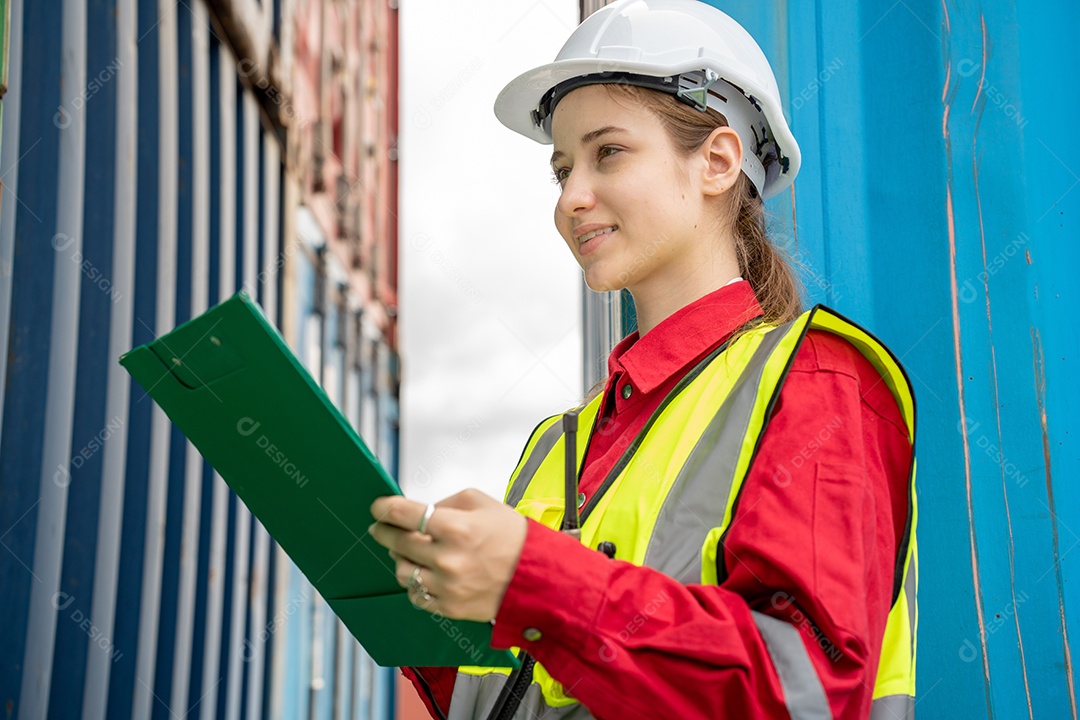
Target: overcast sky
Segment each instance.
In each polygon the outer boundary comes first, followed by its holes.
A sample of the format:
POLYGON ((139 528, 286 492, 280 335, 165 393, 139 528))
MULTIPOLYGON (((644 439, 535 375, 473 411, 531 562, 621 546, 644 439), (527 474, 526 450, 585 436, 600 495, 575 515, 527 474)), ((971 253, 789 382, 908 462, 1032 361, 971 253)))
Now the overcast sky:
POLYGON ((541 419, 576 404, 581 396, 581 272, 553 225, 553 208, 558 195, 547 165, 551 150, 506 129, 493 115, 493 101, 501 88, 520 73, 552 60, 577 23, 577 0, 501 0, 497 3, 401 2, 401 106, 400 323, 403 372, 402 403, 401 481, 406 495, 424 502, 440 499, 467 487, 476 487, 500 498, 531 430, 541 419))

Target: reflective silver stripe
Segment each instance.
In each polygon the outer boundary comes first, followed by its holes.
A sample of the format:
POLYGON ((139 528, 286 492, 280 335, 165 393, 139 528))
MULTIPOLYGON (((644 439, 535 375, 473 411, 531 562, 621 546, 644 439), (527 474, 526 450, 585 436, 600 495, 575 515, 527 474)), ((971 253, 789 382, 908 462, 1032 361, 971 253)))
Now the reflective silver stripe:
POLYGON ((735 476, 740 449, 747 431, 758 393, 761 377, 769 357, 789 329, 790 323, 766 334, 730 392, 694 447, 665 499, 651 535, 644 559, 644 565, 659 570, 685 584, 701 583, 701 549, 710 530, 722 522, 735 476))
POLYGON ((871 708, 870 720, 914 720, 914 698, 907 695, 890 695, 873 700, 871 708))
POLYGON ((534 476, 540 465, 550 452, 563 432, 561 422, 557 419, 540 437, 515 480, 507 495, 506 504, 516 507, 523 497, 529 484, 534 476))
POLYGON ((750 612, 763 638, 780 680, 787 708, 792 720, 832 720, 832 714, 821 682, 813 666, 798 630, 791 624, 755 611, 750 612))
POLYGON ((496 673, 480 676, 457 672, 447 720, 481 720, 489 715, 500 692, 507 679, 506 675, 496 673))
MULTIPOLYGON (((459 672, 456 677, 449 713, 447 720, 486 720, 507 679, 506 675, 495 673, 479 676, 459 672)), ((589 710, 579 703, 557 708, 546 705, 539 684, 534 682, 527 688, 524 699, 513 716, 513 720, 596 720, 589 710)))

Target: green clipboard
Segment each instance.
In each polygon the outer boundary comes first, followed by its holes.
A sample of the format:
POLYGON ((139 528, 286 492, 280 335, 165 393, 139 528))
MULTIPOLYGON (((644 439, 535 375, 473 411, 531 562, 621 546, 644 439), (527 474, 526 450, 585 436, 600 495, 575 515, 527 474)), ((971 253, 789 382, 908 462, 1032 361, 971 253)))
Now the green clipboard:
POLYGON ((381 666, 459 666, 516 667, 519 663, 513 652, 491 648, 491 624, 453 620, 414 607, 396 580, 388 552, 365 532, 372 521, 368 506, 377 497, 402 492, 346 420, 289 349, 252 299, 242 292, 169 333, 122 356, 119 361, 217 471, 286 552, 375 661, 381 666))

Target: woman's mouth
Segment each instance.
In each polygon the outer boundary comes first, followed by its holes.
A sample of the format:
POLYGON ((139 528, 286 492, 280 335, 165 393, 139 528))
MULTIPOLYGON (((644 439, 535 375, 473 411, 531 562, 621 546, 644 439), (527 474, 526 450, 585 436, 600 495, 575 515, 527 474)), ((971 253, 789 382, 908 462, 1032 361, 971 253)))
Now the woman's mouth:
POLYGON ((579 252, 583 255, 590 253, 605 240, 618 229, 618 226, 613 225, 590 232, 585 234, 579 238, 579 252))

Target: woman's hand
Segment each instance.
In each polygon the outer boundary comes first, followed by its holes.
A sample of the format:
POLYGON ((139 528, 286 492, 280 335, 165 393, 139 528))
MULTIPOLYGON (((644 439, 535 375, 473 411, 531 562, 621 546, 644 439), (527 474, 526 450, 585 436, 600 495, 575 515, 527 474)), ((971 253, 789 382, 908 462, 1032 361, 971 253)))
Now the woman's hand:
POLYGON ((417 531, 427 506, 400 496, 379 497, 370 507, 376 521, 368 531, 377 542, 390 550, 390 555, 396 562, 395 572, 400 585, 411 588, 410 577, 420 567, 419 580, 433 599, 418 603, 419 592, 410 588, 410 599, 424 609, 454 619, 489 621, 495 617, 520 557, 527 531, 527 519, 512 508, 476 489, 468 489, 437 503, 423 534, 417 531))

